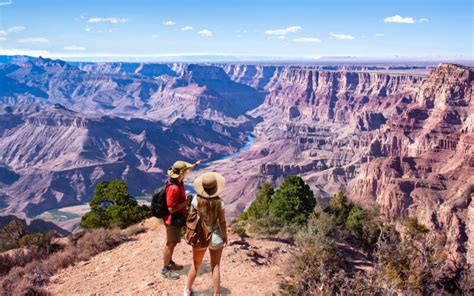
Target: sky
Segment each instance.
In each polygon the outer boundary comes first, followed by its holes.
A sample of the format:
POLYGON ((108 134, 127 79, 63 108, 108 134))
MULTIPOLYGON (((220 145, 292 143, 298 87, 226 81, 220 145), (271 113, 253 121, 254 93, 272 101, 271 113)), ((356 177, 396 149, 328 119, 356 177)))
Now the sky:
POLYGON ((218 55, 227 56, 308 59, 339 56, 388 58, 400 57, 417 58, 463 58, 472 59, 474 46, 473 29, 473 0, 333 0, 329 1, 275 0, 268 1, 260 0, 175 0, 171 1, 149 0, 0 0, 0 54, 12 55, 19 54, 73 59, 79 57, 94 59, 120 57, 133 57, 137 59, 144 59, 163 56, 176 57, 183 55, 218 55))

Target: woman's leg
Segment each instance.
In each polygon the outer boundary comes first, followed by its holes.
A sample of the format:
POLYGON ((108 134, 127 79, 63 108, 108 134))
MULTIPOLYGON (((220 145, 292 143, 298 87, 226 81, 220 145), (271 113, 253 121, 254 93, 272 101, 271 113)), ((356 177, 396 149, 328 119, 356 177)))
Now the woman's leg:
POLYGON ((187 290, 191 290, 193 284, 197 275, 198 270, 202 263, 206 248, 193 248, 193 263, 188 273, 187 283, 186 288, 187 290))
POLYGON ((220 295, 220 264, 223 248, 220 248, 216 250, 210 250, 210 257, 212 274, 213 282, 213 294, 216 295, 220 295))

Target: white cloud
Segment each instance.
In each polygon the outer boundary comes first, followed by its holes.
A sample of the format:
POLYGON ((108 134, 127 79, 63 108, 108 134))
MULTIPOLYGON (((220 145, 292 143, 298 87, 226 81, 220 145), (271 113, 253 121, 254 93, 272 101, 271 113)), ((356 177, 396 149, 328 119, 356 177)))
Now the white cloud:
POLYGON ((376 32, 375 37, 383 37, 386 36, 382 33, 377 33, 376 32))
POLYGON ((70 45, 68 46, 64 46, 63 48, 64 50, 75 51, 82 51, 86 50, 86 48, 81 46, 74 45, 70 45))
POLYGON ((266 30, 264 33, 267 35, 285 35, 289 33, 295 33, 301 30, 303 28, 300 26, 292 26, 282 29, 266 30))
POLYGON ((105 18, 95 17, 96 18, 91 18, 86 22, 89 23, 114 23, 112 24, 120 23, 124 23, 128 21, 128 19, 127 18, 123 18, 109 17, 105 18))
POLYGON ((335 38, 343 40, 354 40, 355 38, 355 37, 350 35, 337 33, 330 32, 330 35, 335 38))
POLYGON ((403 17, 399 15, 393 15, 395 16, 387 17, 384 20, 384 22, 393 23, 409 23, 407 24, 415 23, 416 21, 414 18, 410 17, 403 17))
POLYGON ((4 41, 8 39, 4 37, 0 37, 0 41, 4 41))
POLYGON ((193 30, 193 27, 191 26, 185 26, 180 29, 183 31, 188 31, 193 30))
POLYGON ((10 0, 8 1, 6 1, 0 2, 0 6, 4 6, 13 4, 14 3, 10 0))
POLYGON ((301 38, 297 38, 293 40, 294 42, 301 43, 318 43, 322 41, 318 38, 312 37, 303 37, 301 38))
POLYGON ((213 35, 214 34, 210 31, 206 29, 204 29, 200 31, 196 34, 198 34, 202 36, 208 37, 212 37, 213 35))
POLYGON ((428 23, 429 21, 429 19, 427 18, 420 18, 418 22, 421 23, 428 23))
POLYGON ((13 26, 15 27, 11 27, 5 30, 0 30, 0 36, 4 37, 12 33, 17 33, 24 30, 26 28, 22 26, 13 26))
POLYGON ((26 28, 23 26, 13 26, 15 27, 11 27, 5 31, 9 32, 7 33, 17 33, 24 30, 26 28))
POLYGON ((41 56, 50 56, 51 54, 51 52, 43 50, 38 50, 22 49, 16 48, 10 49, 0 48, 0 55, 19 55, 34 56, 38 57, 41 56))
POLYGON ((278 36, 278 39, 286 39, 286 36, 285 35, 282 35, 278 36))
POLYGON ((163 24, 167 26, 172 26, 176 24, 174 21, 170 20, 166 21, 163 23, 163 24))
POLYGON ((34 37, 30 38, 26 38, 20 39, 17 41, 20 43, 26 43, 30 44, 35 43, 48 43, 49 41, 48 39, 41 37, 34 37))

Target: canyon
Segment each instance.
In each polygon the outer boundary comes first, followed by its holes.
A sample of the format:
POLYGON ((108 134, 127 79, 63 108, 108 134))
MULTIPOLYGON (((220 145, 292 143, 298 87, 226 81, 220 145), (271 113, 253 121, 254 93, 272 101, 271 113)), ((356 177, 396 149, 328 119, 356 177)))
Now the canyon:
POLYGON ((441 64, 435 67, 352 65, 307 65, 136 63, 70 63, 58 60, 18 57, 14 59, 1 59, 0 68, 0 208, 1 214, 14 214, 24 218, 32 217, 47 210, 83 203, 90 200, 94 186, 102 180, 120 178, 126 181, 133 196, 147 195, 163 183, 166 170, 176 158, 191 161, 203 159, 208 165, 188 176, 190 180, 206 170, 220 171, 226 178, 226 191, 222 195, 231 218, 247 207, 262 184, 268 181, 278 187, 286 176, 299 175, 308 183, 318 199, 325 200, 342 188, 351 200, 366 207, 376 205, 387 219, 402 219, 414 215, 432 231, 446 234, 446 246, 454 270, 466 264, 474 264, 474 205, 472 201, 474 189, 474 150, 473 69, 463 65, 441 64), (235 155, 245 144, 249 133, 255 138, 252 146, 235 155))

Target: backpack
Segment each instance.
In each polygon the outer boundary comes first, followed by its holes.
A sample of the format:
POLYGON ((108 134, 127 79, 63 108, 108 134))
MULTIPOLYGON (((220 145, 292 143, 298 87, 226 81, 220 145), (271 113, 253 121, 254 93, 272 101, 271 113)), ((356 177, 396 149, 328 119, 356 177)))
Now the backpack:
MULTIPOLYGON (((163 187, 156 189, 152 197, 151 204, 151 209, 152 215, 158 218, 166 218, 170 213, 168 209, 168 207, 166 199, 166 188, 171 185, 177 185, 173 183, 169 182, 167 182, 167 184, 163 187)), ((178 189, 180 190, 180 188, 178 185, 178 189)))
POLYGON ((203 248, 208 247, 211 238, 211 234, 208 229, 204 222, 199 215, 197 210, 191 205, 191 209, 187 217, 186 222, 186 228, 185 239, 188 244, 194 247, 199 248, 203 248))

